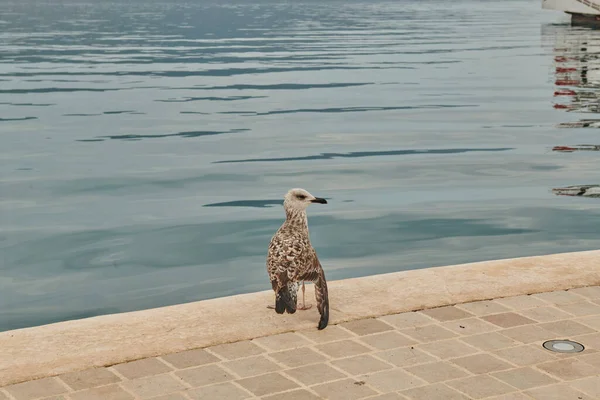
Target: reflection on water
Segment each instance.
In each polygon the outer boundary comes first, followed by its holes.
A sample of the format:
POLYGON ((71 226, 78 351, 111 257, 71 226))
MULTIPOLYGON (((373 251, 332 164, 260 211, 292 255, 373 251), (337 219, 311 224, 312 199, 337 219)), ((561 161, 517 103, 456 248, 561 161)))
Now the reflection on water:
POLYGON ((572 146, 557 146, 553 147, 552 151, 563 152, 587 151, 600 151, 600 145, 576 145, 572 146))
MULTIPOLYGON (((558 28, 554 27, 547 29, 553 31, 554 41, 554 71, 556 88, 554 92, 554 109, 563 110, 569 113, 584 114, 600 114, 600 30, 590 27, 580 27, 574 26, 568 28, 562 27, 558 28)), ((600 185, 576 185, 552 189, 553 194, 564 196, 578 196, 590 198, 600 198, 600 185)), ((600 145, 588 144, 554 146, 552 150, 556 152, 565 153, 596 151, 600 151, 600 145)), ((587 118, 576 121, 562 122, 556 125, 560 128, 600 128, 600 119, 587 118)))
POLYGON ((434 154, 454 154, 472 152, 494 152, 512 150, 511 148, 496 148, 489 149, 484 148, 480 149, 440 149, 418 150, 398 150, 376 151, 366 151, 347 153, 324 153, 316 155, 297 157, 266 158, 217 161, 216 163, 233 163, 256 162, 271 162, 294 161, 327 160, 338 158, 356 158, 382 156, 415 155, 434 154))
POLYGON ((12 0, 0 2, 0 298, 0 330, 269 289, 265 268, 266 246, 283 219, 281 199, 290 187, 301 187, 330 200, 328 206, 311 209, 311 237, 331 280, 449 264, 597 248, 600 240, 600 202, 587 198, 598 189, 571 185, 598 182, 598 152, 583 144, 600 145, 598 129, 564 129, 562 124, 597 127, 596 32, 551 22, 558 15, 541 12, 539 2, 458 0, 398 1, 363 0, 311 2, 175 0, 169 2, 136 0, 47 2, 12 0), (553 196, 550 188, 563 188, 581 196, 553 196))
MULTIPOLYGON (((570 27, 561 29, 554 29, 555 40, 554 47, 555 84, 556 88, 554 94, 555 99, 554 108, 570 112, 599 114, 600 110, 600 30, 583 27, 570 27)), ((594 127, 600 120, 587 118, 577 122, 568 122, 559 124, 560 127, 594 127)))
POLYGON ((569 196, 579 196, 593 198, 600 198, 600 185, 583 185, 579 186, 572 186, 561 188, 557 188, 553 189, 553 193, 558 195, 569 196))

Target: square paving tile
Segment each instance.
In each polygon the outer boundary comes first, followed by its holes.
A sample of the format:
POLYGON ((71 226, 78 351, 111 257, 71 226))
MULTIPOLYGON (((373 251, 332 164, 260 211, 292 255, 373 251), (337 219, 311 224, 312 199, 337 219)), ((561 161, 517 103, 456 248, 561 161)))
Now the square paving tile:
POLYGON ((435 383, 469 376, 469 374, 447 362, 441 361, 442 362, 437 362, 404 368, 410 373, 430 383, 435 383))
POLYGON ((589 349, 585 349, 587 350, 584 350, 583 354, 578 355, 578 358, 582 361, 588 364, 592 365, 597 368, 600 369, 600 352, 592 353, 587 353, 589 349))
POLYGON ((600 305, 587 301, 575 303, 559 306, 558 307, 562 310, 566 312, 575 316, 579 316, 598 315, 600 314, 600 305))
POLYGON ((237 383, 257 396, 263 396, 293 389, 299 387, 296 383, 289 379, 278 373, 269 373, 269 374, 238 380, 237 383))
POLYGON ((565 337, 581 335, 592 333, 594 332, 594 330, 581 324, 571 320, 562 320, 554 322, 540 324, 541 328, 548 330, 560 336, 565 336, 565 337))
POLYGON ((563 305, 573 303, 580 302, 586 298, 580 296, 573 292, 565 291, 556 291, 552 292, 548 292, 531 295, 537 298, 548 302, 554 304, 559 305, 563 305))
POLYGON ((20 383, 4 387, 5 390, 17 400, 26 400, 43 397, 47 397, 61 394, 67 392, 67 389, 54 378, 44 378, 42 379, 20 383))
POLYGON ((262 397, 262 400, 318 400, 322 398, 304 389, 299 389, 295 390, 265 397, 262 397))
POLYGON ((536 400, 596 400, 588 396, 583 393, 571 388, 565 384, 557 384, 555 385, 548 386, 527 390, 525 393, 532 397, 536 400))
POLYGON ((367 347, 361 344, 354 340, 342 340, 344 341, 332 342, 323 344, 315 346, 316 349, 324 353, 329 356, 334 358, 338 358, 347 357, 364 353, 372 351, 367 347))
POLYGON ((193 350, 185 351, 182 352, 170 354, 160 357, 176 368, 180 369, 203 365, 220 361, 219 358, 209 353, 203 349, 197 349, 193 350))
POLYGON ((267 359, 262 355, 241 359, 230 361, 223 364, 227 369, 232 371, 239 376, 243 378, 257 375, 261 375, 269 372, 273 372, 282 368, 277 364, 267 359))
POLYGON ((435 384, 407 390, 402 392, 403 395, 412 400, 469 400, 468 397, 449 387, 443 384, 435 384))
POLYGON ((258 338, 252 341, 273 351, 279 351, 294 348, 300 347, 312 344, 309 340, 302 336, 296 333, 290 332, 286 333, 258 338))
POLYGON ((538 307, 519 311, 520 314, 526 317, 539 322, 548 322, 572 318, 571 314, 552 306, 545 307, 538 307))
POLYGON ((342 327, 349 330, 357 335, 361 336, 371 334, 383 332, 393 330, 394 328, 388 324, 377 319, 373 318, 366 318, 368 319, 363 319, 349 322, 341 324, 342 327))
POLYGON ((531 343, 539 341, 544 341, 549 340, 556 339, 556 334, 541 327, 537 325, 527 325, 523 326, 507 329, 500 331, 501 334, 517 341, 524 343, 531 343))
POLYGON ((600 376, 595 376, 586 378, 572 382, 571 385, 574 389, 578 390, 590 396, 595 399, 600 399, 600 376))
POLYGON ((520 343, 499 333, 495 332, 486 333, 462 338, 460 340, 476 348, 486 351, 492 351, 515 346, 520 343))
POLYGON ((355 337, 355 335, 340 327, 335 325, 330 325, 326 329, 320 330, 316 330, 300 331, 299 333, 304 337, 316 343, 324 343, 346 339, 350 338, 355 337))
POLYGON ((600 373, 600 370, 591 365, 574 358, 561 359, 562 360, 545 363, 538 365, 537 368, 546 372, 551 375, 563 380, 572 380, 579 379, 595 375, 600 373))
POLYGON ((437 321, 419 312, 406 312, 408 313, 403 313, 385 316, 378 318, 400 329, 420 326, 429 325, 437 321))
POLYGON ((265 350, 250 341, 243 341, 239 342, 225 344, 209 347, 208 350, 224 358, 229 360, 256 355, 266 352, 265 350))
POLYGON ((369 397, 365 400, 406 400, 409 398, 398 393, 386 393, 388 394, 378 395, 373 397, 369 397))
POLYGON ((508 313, 495 314, 482 317, 484 320, 503 328, 509 328, 517 326, 536 323, 536 322, 519 314, 511 312, 506 312, 508 313))
POLYGON ((557 380, 546 375, 529 367, 523 367, 515 369, 493 373, 492 375, 498 379, 521 390, 530 389, 536 387, 549 385, 557 382, 557 380))
POLYGON ((453 338, 457 336, 456 333, 442 327, 438 325, 425 325, 427 326, 422 326, 405 329, 400 331, 402 333, 411 337, 416 340, 424 343, 447 339, 453 338))
POLYGON ((165 374, 161 375, 146 377, 124 382, 122 385, 126 389, 142 399, 150 399, 150 398, 168 394, 170 393, 184 390, 186 387, 180 379, 175 378, 169 374, 165 374))
POLYGON ((300 367, 284 371, 286 374, 295 379, 308 386, 344 378, 348 377, 346 375, 326 364, 323 363, 300 367))
POLYGON ((251 395, 231 382, 224 383, 188 390, 186 393, 192 400, 216 400, 220 399, 227 400, 242 400, 251 397, 251 395))
POLYGON ((455 306, 477 316, 481 316, 506 312, 510 311, 509 308, 495 301, 485 300, 487 301, 479 301, 469 303, 459 304, 455 306))
POLYGON ((360 375, 392 368, 392 366, 370 355, 361 355, 357 356, 334 361, 330 364, 345 371, 351 375, 360 375))
POLYGON ((530 345, 521 346, 510 348, 500 350, 492 353, 502 359, 519 366, 528 366, 551 361, 555 358, 552 353, 547 350, 530 345))
POLYGON ((510 393, 502 395, 486 398, 486 400, 532 400, 532 397, 529 396, 521 392, 512 392, 514 393, 510 393))
POLYGON ((360 342, 362 342, 374 348, 382 350, 389 349, 406 346, 413 345, 417 343, 416 341, 410 338, 395 331, 391 331, 378 334, 371 335, 365 336, 360 338, 360 342))
POLYGON ((594 316, 590 316, 579 318, 578 321, 579 322, 598 331, 600 331, 600 315, 592 315, 594 316))
POLYGON ((468 345, 457 339, 450 339, 421 345, 417 348, 442 359, 454 358, 477 353, 479 350, 472 346, 468 345))
POLYGON ((576 341, 583 344, 586 348, 586 350, 595 350, 600 351, 600 333, 595 333, 591 334, 579 336, 572 338, 572 340, 576 341))
POLYGON ((407 372, 401 369, 393 369, 379 372, 360 378, 376 389, 383 393, 405 390, 425 385, 426 381, 408 374, 407 372))
POLYGON ((76 392, 69 395, 72 400, 133 400, 134 396, 124 390, 116 384, 104 386, 99 387, 76 392))
POLYGON ((447 382, 447 385, 456 389, 464 393, 469 397, 473 399, 478 399, 505 394, 516 391, 516 389, 488 375, 482 375, 480 376, 470 377, 447 382))
POLYGON ((402 348, 398 348, 375 353, 375 356, 385 361, 400 367, 405 367, 437 361, 434 357, 414 347, 406 347, 402 348))
POLYGON ((505 306, 506 306, 515 310, 520 310, 538 307, 548 306, 549 303, 529 295, 522 295, 520 296, 516 296, 504 298, 497 299, 493 300, 505 306))
POLYGON ((465 369, 474 374, 484 374, 507 369, 514 368, 512 365, 488 354, 477 354, 460 358, 452 359, 451 362, 465 369))
POLYGON ((444 322, 473 317, 473 314, 456 307, 452 306, 448 306, 444 307, 441 307, 423 310, 420 312, 438 321, 444 322))
POLYGON ((175 375, 193 387, 203 386, 222 382, 235 379, 232 375, 219 366, 213 364, 211 365, 203 366, 179 371, 175 372, 175 375))
POLYGON ((499 327, 484 321, 478 318, 469 318, 461 320, 447 322, 442 324, 442 326, 455 332, 460 335, 467 336, 484 333, 497 330, 499 329, 499 327))
POLYGON ((588 286, 590 287, 585 287, 573 289, 570 289, 569 292, 574 293, 587 298, 590 299, 600 299, 600 286, 588 286))
POLYGON ((353 400, 365 398, 365 397, 378 394, 374 390, 358 381, 350 379, 327 383, 315 386, 312 389, 316 392, 323 398, 331 400, 353 400))
POLYGON ((94 368, 65 374, 58 377, 75 391, 109 384, 119 382, 121 379, 112 372, 104 368, 94 368))
POLYGON ((156 397, 151 398, 151 400, 189 400, 189 397, 187 397, 181 392, 179 393, 173 393, 162 396, 156 397))
POLYGON ((290 350, 274 353, 270 353, 269 356, 273 358, 278 362, 288 367, 297 367, 305 365, 310 364, 326 361, 327 359, 325 356, 309 348, 304 348, 300 351, 296 349, 290 350))
POLYGON ((161 374, 173 370, 170 367, 156 358, 148 358, 112 366, 115 370, 126 378, 131 380, 148 376, 161 374))

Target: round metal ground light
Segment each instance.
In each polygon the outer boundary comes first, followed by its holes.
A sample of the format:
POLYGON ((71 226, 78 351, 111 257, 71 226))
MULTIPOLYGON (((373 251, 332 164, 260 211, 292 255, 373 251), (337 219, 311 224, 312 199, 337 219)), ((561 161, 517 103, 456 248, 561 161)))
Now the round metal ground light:
POLYGON ((543 343, 543 347, 548 350, 555 352, 564 353, 576 353, 584 351, 584 346, 581 344, 573 341, 567 340, 551 340, 543 343))

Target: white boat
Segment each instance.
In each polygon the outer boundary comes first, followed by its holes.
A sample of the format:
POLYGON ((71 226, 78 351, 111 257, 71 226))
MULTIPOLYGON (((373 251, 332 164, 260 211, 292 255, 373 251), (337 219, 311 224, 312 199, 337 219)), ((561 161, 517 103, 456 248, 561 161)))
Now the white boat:
POLYGON ((573 23, 583 23, 600 24, 600 0, 542 0, 542 9, 548 9, 562 11, 571 15, 571 19, 573 23))

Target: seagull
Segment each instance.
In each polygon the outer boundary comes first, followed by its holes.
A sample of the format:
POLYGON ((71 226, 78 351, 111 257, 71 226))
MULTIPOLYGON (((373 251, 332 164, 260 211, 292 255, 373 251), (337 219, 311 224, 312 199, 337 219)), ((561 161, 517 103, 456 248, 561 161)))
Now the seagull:
POLYGON ((320 314, 318 329, 322 330, 327 326, 329 318, 329 309, 328 290, 324 272, 316 253, 310 242, 306 210, 311 203, 328 204, 325 199, 315 197, 305 190, 297 188, 289 190, 284 199, 284 209, 286 213, 286 220, 272 238, 268 249, 267 268, 272 287, 276 296, 275 310, 279 314, 287 313, 294 314, 297 308, 297 293, 300 281, 302 284, 303 301, 300 310, 311 308, 305 306, 304 291, 304 281, 314 282, 317 307, 320 314))

